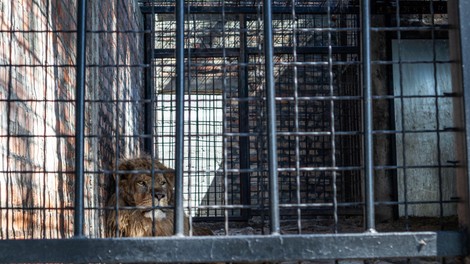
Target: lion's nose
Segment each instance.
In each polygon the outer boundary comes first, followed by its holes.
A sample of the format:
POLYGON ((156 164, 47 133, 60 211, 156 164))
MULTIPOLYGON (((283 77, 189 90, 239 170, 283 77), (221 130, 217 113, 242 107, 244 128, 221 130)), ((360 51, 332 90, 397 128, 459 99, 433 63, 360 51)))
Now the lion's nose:
POLYGON ((164 198, 165 198, 166 195, 162 192, 155 192, 154 194, 155 198, 159 201, 164 198))

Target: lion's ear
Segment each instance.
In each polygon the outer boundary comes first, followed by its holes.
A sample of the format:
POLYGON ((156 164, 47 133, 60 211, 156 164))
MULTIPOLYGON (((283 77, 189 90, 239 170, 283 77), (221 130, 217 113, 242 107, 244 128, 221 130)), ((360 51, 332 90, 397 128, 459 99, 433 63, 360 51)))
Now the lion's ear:
POLYGON ((174 186, 175 182, 175 176, 176 178, 175 170, 171 170, 164 172, 164 176, 169 183, 173 186, 174 186))
MULTIPOLYGON (((117 170, 120 171, 119 176, 121 183, 123 180, 127 180, 128 177, 129 179, 129 174, 123 174, 122 171, 130 171, 135 169, 135 167, 133 163, 131 161, 127 160, 123 160, 123 161, 119 163, 117 170)), ((114 176, 115 181, 117 182, 117 173, 115 173, 114 176)))

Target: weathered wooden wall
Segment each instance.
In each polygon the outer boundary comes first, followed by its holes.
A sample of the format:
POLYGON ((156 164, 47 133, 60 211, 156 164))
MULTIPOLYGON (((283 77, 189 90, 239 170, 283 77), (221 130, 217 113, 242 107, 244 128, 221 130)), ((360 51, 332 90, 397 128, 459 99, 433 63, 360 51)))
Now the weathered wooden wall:
MULTIPOLYGON (((52 0, 24 1, 23 0, 0 1, 0 95, 0 218, 0 238, 8 239, 70 237, 73 233, 74 170, 75 98, 76 16, 77 1, 52 0)), ((106 196, 107 175, 96 171, 110 167, 118 147, 120 156, 138 152, 140 145, 137 139, 122 137, 118 143, 113 137, 118 130, 120 134, 138 134, 142 125, 139 105, 125 107, 121 104, 116 104, 114 100, 123 98, 139 100, 142 93, 142 68, 122 67, 108 67, 117 64, 126 65, 143 63, 143 33, 116 33, 116 30, 139 30, 143 28, 141 15, 135 0, 114 1, 88 1, 88 2, 87 41, 86 127, 85 136, 86 195, 85 202, 87 207, 103 207, 106 196)), ((102 211, 86 210, 86 234, 92 236, 102 236, 102 211)))

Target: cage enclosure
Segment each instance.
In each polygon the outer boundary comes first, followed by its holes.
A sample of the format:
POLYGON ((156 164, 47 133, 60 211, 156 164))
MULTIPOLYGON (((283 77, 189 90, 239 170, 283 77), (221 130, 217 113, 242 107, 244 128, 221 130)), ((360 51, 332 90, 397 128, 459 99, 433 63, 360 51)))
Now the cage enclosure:
POLYGON ((395 258, 392 260, 431 257, 433 261, 452 262, 468 254, 465 241, 469 220, 468 134, 467 95, 468 72, 463 71, 470 56, 462 45, 467 36, 464 20, 470 12, 470 4, 456 0, 177 0, 136 0, 24 1, 8 0, 0 2, 0 112, 0 262, 273 262, 395 258), (155 236, 161 219, 170 219, 174 237, 122 238, 126 234, 109 230, 109 214, 117 221, 129 212, 146 216, 155 236), (121 203, 125 195, 137 199, 133 187, 152 196, 146 205, 121 203), (137 157, 149 158, 151 164, 129 168, 121 165, 137 157), (170 182, 165 194, 168 204, 160 204, 162 175, 170 182), (151 182, 143 189, 143 182, 132 181, 149 175, 151 182), (204 229, 212 236, 196 236, 204 229), (46 256, 42 252, 57 249, 56 253, 46 256), (11 253, 24 250, 19 256, 11 253))

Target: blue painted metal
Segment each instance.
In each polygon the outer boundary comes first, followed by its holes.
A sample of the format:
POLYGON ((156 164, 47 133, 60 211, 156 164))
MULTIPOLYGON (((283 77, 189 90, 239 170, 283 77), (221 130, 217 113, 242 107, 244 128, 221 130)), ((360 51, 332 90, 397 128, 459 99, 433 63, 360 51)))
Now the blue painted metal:
POLYGON ((77 75, 75 107, 76 116, 75 127, 76 131, 75 142, 75 190, 74 235, 77 237, 83 237, 84 215, 84 142, 85 114, 85 87, 86 43, 86 8, 87 0, 78 0, 77 21, 77 63, 76 67, 77 75))
POLYGON ((279 234, 280 228, 279 199, 277 161, 277 134, 276 117, 275 92, 274 69, 274 57, 273 40, 272 7, 271 0, 265 0, 263 5, 264 9, 264 35, 265 77, 267 114, 268 156, 269 182, 270 214, 271 226, 271 234, 279 234))
POLYGON ((184 74, 185 76, 184 65, 184 0, 177 0, 176 3, 176 120, 175 159, 175 171, 176 175, 175 184, 175 222, 174 226, 175 230, 175 234, 180 236, 184 234, 184 207, 183 203, 184 199, 183 194, 183 178, 184 156, 184 93, 185 89, 184 84, 184 74))
POLYGON ((373 138, 372 131, 373 133, 372 99, 372 86, 371 63, 371 38, 370 34, 371 24, 370 0, 362 0, 362 25, 361 29, 362 35, 362 60, 363 100, 364 144, 364 164, 365 186, 366 221, 366 228, 371 231, 375 230, 374 190, 373 151, 373 138))
POLYGON ((62 239, 40 240, 14 240, 0 241, 0 262, 35 263, 123 263, 150 262, 155 263, 176 262, 189 262, 193 263, 206 262, 268 262, 314 260, 343 259, 349 258, 358 259, 409 257, 457 256, 466 254, 464 247, 464 237, 462 233, 454 232, 411 232, 407 233, 366 233, 311 235, 290 235, 195 237, 132 238, 110 239, 62 239))

